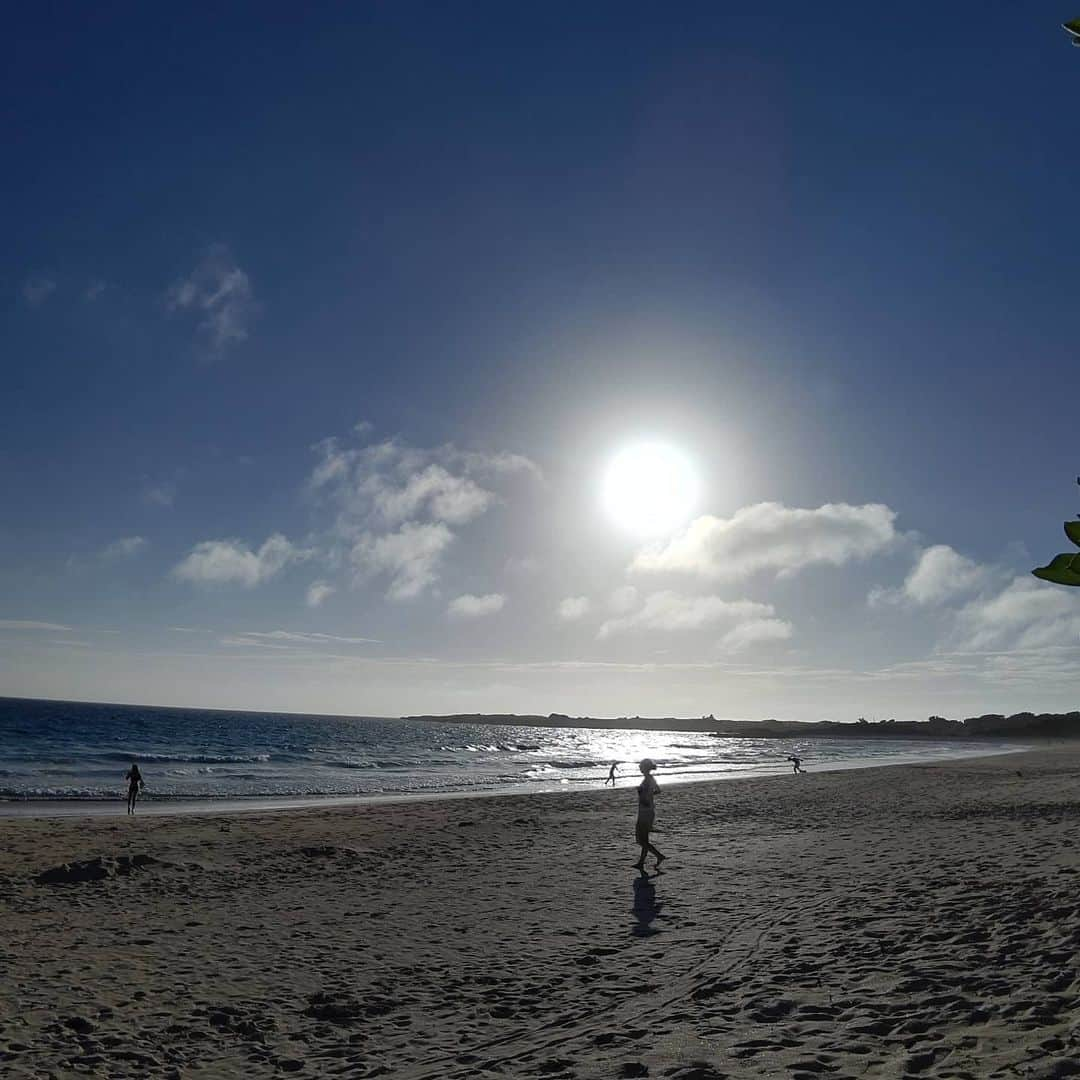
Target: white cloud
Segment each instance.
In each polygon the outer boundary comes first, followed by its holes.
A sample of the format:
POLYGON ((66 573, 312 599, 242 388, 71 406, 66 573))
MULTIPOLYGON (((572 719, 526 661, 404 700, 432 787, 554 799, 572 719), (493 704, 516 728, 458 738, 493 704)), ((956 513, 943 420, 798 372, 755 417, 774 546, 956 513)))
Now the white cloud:
POLYGON ((495 593, 480 596, 469 594, 464 594, 457 597, 448 605, 448 613, 451 617, 460 618, 477 618, 497 613, 503 609, 506 599, 504 595, 495 593))
POLYGON ((317 632, 288 631, 279 629, 271 631, 241 631, 227 639, 230 644, 256 644, 269 642, 287 647, 298 645, 321 645, 329 643, 359 644, 383 644, 379 639, 336 635, 317 632))
POLYGON ((248 275, 236 263, 227 247, 219 244, 211 247, 190 275, 174 284, 167 293, 166 304, 170 311, 194 311, 202 316, 199 327, 208 337, 214 350, 220 352, 229 346, 247 339, 249 326, 258 311, 248 275))
POLYGON ((312 583, 308 588, 306 592, 305 602, 308 607, 313 608, 319 607, 329 596, 333 594, 336 590, 333 586, 324 581, 320 580, 312 583))
POLYGON ((789 621, 773 618, 750 619, 734 627, 722 637, 720 643, 722 648, 731 652, 740 651, 756 644, 790 639, 794 629, 789 621))
POLYGON ((640 572, 672 572, 693 574, 712 581, 735 581, 764 569, 788 575, 815 563, 837 566, 884 551, 897 539, 894 527, 895 512, 883 504, 826 504, 815 509, 790 508, 778 503, 760 503, 738 510, 730 520, 707 515, 692 521, 683 534, 668 542, 643 549, 634 559, 630 569, 640 572))
POLYGON ((559 604, 557 610, 559 618, 565 621, 575 621, 587 616, 592 606, 587 596, 565 597, 559 604))
POLYGON ((963 607, 958 614, 953 643, 958 647, 972 650, 989 649, 1034 649, 1058 645, 1076 645, 1080 636, 1080 605, 1071 590, 1041 582, 1031 576, 1015 577, 1004 589, 993 595, 981 596, 963 607))
POLYGON ((873 589, 867 598, 871 606, 904 603, 920 606, 937 606, 964 593, 974 591, 987 582, 990 572, 987 568, 960 554, 948 545, 938 544, 925 549, 920 554, 918 560, 899 589, 873 589))
POLYGON ((18 620, 0 619, 0 630, 9 630, 18 631, 22 630, 37 631, 70 631, 74 628, 65 625, 33 620, 18 620))
POLYGON ((407 523, 395 532, 382 535, 364 533, 352 548, 350 558, 360 578, 386 574, 391 578, 388 594, 392 599, 410 599, 419 595, 435 582, 443 553, 453 540, 454 534, 441 522, 423 524, 407 523))
POLYGON ((518 472, 540 473, 533 463, 520 455, 463 451, 450 444, 431 449, 413 447, 392 438, 351 449, 332 437, 315 445, 320 458, 310 476, 309 487, 326 494, 339 510, 339 526, 352 529, 395 526, 407 521, 429 520, 459 526, 476 519, 499 500, 497 494, 482 484, 518 472))
MULTIPOLYGON (((524 456, 503 453, 485 454, 446 445, 429 449, 414 447, 394 438, 351 447, 331 437, 314 446, 319 458, 308 480, 309 493, 336 514, 327 534, 351 560, 358 581, 384 573, 391 576, 389 595, 397 600, 417 596, 438 581, 443 553, 456 536, 456 531, 479 518, 502 499, 494 489, 511 474, 540 471, 524 456)), ((353 434, 366 439, 371 426, 361 423, 353 434)))
POLYGON ((101 553, 103 558, 121 558, 133 556, 146 547, 148 543, 144 537, 136 535, 117 539, 106 546, 101 553))
POLYGON ((21 295, 24 302, 31 307, 37 307, 45 303, 57 287, 56 282, 43 276, 34 276, 27 279, 21 287, 21 295))
POLYGON ((423 514, 452 525, 461 525, 480 515, 491 505, 495 498, 493 493, 482 488, 466 476, 454 476, 441 466, 432 464, 408 477, 401 486, 393 487, 387 486, 373 492, 375 505, 386 523, 395 525, 423 514))
POLYGON ((236 539, 201 541, 173 570, 173 575, 179 579, 199 584, 236 583, 249 588, 272 578, 291 562, 306 559, 311 553, 298 548, 280 534, 273 534, 255 551, 236 539))
POLYGON ((695 630, 727 621, 738 622, 771 617, 776 613, 772 605, 746 600, 729 600, 716 596, 690 596, 667 590, 649 594, 638 611, 604 621, 598 634, 602 638, 618 633, 640 630, 679 631, 695 630))
POLYGON ((441 447, 439 452, 459 461, 466 471, 474 473, 505 474, 526 473, 542 480, 542 472, 536 463, 524 455, 507 452, 486 452, 462 451, 451 445, 441 447))
POLYGON ((281 643, 264 641, 252 639, 244 635, 223 636, 220 640, 220 644, 227 647, 250 648, 259 648, 278 651, 291 651, 294 646, 281 643))

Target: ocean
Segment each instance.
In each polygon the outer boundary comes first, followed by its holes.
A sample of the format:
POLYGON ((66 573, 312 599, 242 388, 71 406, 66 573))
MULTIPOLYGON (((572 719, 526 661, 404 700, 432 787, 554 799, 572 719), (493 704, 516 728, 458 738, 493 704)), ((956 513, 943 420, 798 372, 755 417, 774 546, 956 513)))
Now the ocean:
POLYGON ((917 739, 722 739, 701 733, 446 724, 375 717, 320 716, 9 699, 0 699, 0 806, 29 800, 104 801, 124 798, 128 763, 137 760, 146 783, 146 800, 283 800, 585 789, 602 785, 611 761, 619 761, 622 783, 636 782, 636 763, 645 756, 657 761, 661 783, 790 772, 785 756, 797 752, 808 771, 992 753, 1017 748, 1007 742, 917 739))

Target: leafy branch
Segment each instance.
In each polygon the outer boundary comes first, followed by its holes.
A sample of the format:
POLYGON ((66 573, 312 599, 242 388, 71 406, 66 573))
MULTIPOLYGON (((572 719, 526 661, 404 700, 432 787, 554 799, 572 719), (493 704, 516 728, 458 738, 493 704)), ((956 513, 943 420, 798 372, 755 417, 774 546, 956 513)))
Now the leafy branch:
MULTIPOLYGON (((1038 578, 1057 584, 1072 586, 1080 586, 1080 552, 1057 554, 1048 565, 1034 569, 1031 573, 1038 578)), ((1064 528, 1067 538, 1080 549, 1080 520, 1064 522, 1064 528)), ((1080 476, 1076 481, 1080 485, 1080 476)))

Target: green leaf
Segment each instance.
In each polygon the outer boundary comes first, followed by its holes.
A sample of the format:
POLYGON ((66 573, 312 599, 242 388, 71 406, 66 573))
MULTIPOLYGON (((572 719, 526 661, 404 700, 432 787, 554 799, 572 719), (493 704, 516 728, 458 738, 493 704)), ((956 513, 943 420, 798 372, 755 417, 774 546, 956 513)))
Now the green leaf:
POLYGON ((1066 553, 1057 555, 1047 566, 1034 569, 1031 573, 1038 578, 1057 584, 1080 587, 1080 556, 1066 553))
POLYGON ((1068 521, 1064 523, 1064 530, 1069 539, 1080 548, 1080 521, 1068 521))

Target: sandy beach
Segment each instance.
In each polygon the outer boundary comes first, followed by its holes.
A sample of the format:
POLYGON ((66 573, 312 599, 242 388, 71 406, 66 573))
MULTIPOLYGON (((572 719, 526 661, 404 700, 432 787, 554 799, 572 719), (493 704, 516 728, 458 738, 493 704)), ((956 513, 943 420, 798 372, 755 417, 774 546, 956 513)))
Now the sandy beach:
POLYGON ((633 869, 634 781, 587 794, 519 796, 227 816, 3 820, 0 833, 0 1072, 12 1077, 97 1076, 201 1077, 299 1075, 365 1077, 662 1077, 709 1080, 725 1077, 1059 1077, 1080 1075, 1080 1008, 1078 1004, 1080 749, 1059 746, 998 758, 670 787, 659 795, 656 843, 669 856, 663 875, 643 880, 633 869))

